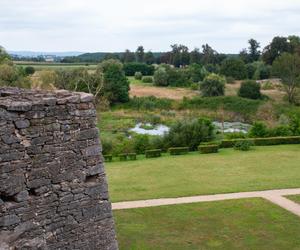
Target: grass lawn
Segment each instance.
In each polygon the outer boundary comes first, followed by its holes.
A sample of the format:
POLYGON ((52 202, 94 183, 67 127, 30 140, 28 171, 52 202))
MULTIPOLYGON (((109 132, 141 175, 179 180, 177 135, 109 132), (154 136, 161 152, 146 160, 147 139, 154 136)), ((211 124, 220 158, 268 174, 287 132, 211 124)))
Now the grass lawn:
POLYGON ((290 196, 285 197, 300 204, 300 195, 294 195, 290 196))
POLYGON ((108 177, 110 194, 113 202, 120 201, 170 197, 178 197, 195 195, 249 191, 273 189, 294 188, 300 188, 300 145, 282 145, 280 146, 257 147, 253 150, 246 152, 236 151, 232 149, 222 149, 219 154, 201 155, 197 153, 181 156, 166 156, 154 159, 143 159, 135 161, 106 163, 106 172, 108 177))
POLYGON ((119 246, 121 250, 129 249, 133 250, 150 249, 170 249, 174 250, 195 249, 254 249, 265 250, 274 249, 278 250, 295 249, 300 249, 300 221, 296 216, 262 199, 248 199, 244 200, 224 201, 183 205, 166 206, 150 208, 135 209, 114 211, 114 216, 116 224, 119 246))

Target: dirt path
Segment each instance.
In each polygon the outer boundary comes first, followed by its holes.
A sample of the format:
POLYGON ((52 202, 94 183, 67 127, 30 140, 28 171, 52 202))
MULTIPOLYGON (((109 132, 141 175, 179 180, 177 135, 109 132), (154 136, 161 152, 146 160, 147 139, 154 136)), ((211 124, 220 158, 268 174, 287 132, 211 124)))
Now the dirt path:
POLYGON ((263 198, 299 216, 300 218, 300 205, 282 196, 293 195, 300 194, 300 187, 295 189, 290 189, 268 190, 264 191, 244 192, 224 194, 206 195, 186 197, 174 198, 168 198, 145 200, 122 202, 113 203, 112 206, 113 210, 119 210, 137 208, 151 207, 168 205, 183 204, 203 202, 217 201, 226 200, 236 199, 251 198, 263 198))

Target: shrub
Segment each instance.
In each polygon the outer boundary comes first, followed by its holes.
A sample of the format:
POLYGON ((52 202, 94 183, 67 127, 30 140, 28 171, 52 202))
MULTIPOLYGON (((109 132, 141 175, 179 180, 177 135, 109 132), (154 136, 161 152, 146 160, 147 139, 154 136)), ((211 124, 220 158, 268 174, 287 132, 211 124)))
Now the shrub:
POLYGON ((154 84, 157 86, 168 86, 168 74, 165 68, 161 67, 160 67, 155 71, 154 76, 154 84))
POLYGON ((113 144, 111 140, 109 140, 102 138, 101 142, 102 144, 102 153, 105 155, 107 155, 111 153, 113 148, 113 144))
POLYGON ((137 158, 137 154, 135 153, 128 153, 128 156, 130 160, 136 160, 137 158))
POLYGON ((149 136, 147 135, 138 134, 133 137, 134 145, 134 151, 139 154, 140 154, 144 153, 147 148, 148 150, 149 144, 149 136))
POLYGON ((234 132, 232 133, 225 133, 226 140, 227 139, 239 139, 243 138, 243 139, 247 137, 247 134, 246 134, 242 132, 234 132))
POLYGON ((205 154, 214 153, 218 153, 219 147, 220 146, 216 144, 213 144, 209 145, 200 145, 198 148, 198 150, 201 152, 199 153, 205 154))
POLYGON ((35 68, 31 66, 27 66, 27 68, 26 66, 24 70, 26 75, 33 75, 35 72, 35 68))
POLYGON ((273 137, 282 136, 292 136, 293 134, 293 133, 290 128, 290 127, 286 125, 282 125, 271 129, 269 129, 269 136, 273 137))
POLYGON ((222 63, 220 71, 221 73, 222 74, 226 76, 230 76, 238 80, 241 80, 247 78, 247 73, 245 63, 240 59, 233 58, 229 58, 225 60, 222 63))
POLYGON ((200 86, 199 83, 192 83, 190 87, 192 91, 193 90, 199 90, 200 86))
POLYGON ((255 122, 251 128, 249 132, 249 136, 252 137, 267 137, 268 135, 268 129, 266 125, 264 123, 260 122, 255 122))
POLYGON ((103 155, 105 162, 111 162, 113 157, 112 155, 103 155))
POLYGON ((255 81, 251 80, 249 80, 242 82, 242 83, 238 93, 239 96, 244 98, 255 99, 259 99, 263 96, 261 96, 260 88, 261 88, 260 84, 255 81))
POLYGON ((159 110, 168 109, 166 110, 171 109, 173 101, 169 99, 163 98, 157 98, 153 96, 150 96, 146 97, 134 97, 126 104, 123 106, 126 108, 141 110, 148 110, 161 109, 159 110))
POLYGON ((205 142, 211 140, 214 136, 214 127, 211 121, 203 118, 187 120, 178 121, 171 126, 169 133, 164 136, 165 144, 169 147, 188 147, 192 150, 196 150, 198 146, 201 142, 205 142))
POLYGON ((154 66, 143 63, 132 62, 130 63, 125 63, 124 66, 125 75, 128 76, 134 76, 136 72, 140 72, 145 76, 149 75, 153 75, 154 71, 154 66))
POLYGON ((250 140, 239 140, 241 141, 237 141, 234 145, 234 149, 244 151, 249 151, 251 147, 252 145, 253 147, 253 142, 250 140))
POLYGON ((187 147, 172 147, 174 148, 169 148, 169 150, 168 150, 171 156, 172 155, 178 155, 187 154, 189 152, 189 148, 187 147))
POLYGON ((127 159, 127 154, 125 153, 123 154, 119 154, 118 157, 119 155, 119 160, 122 161, 126 161, 127 159))
POLYGON ((233 84, 235 82, 235 78, 231 77, 232 76, 227 76, 226 78, 226 82, 229 84, 233 84))
POLYGON ((202 93, 202 96, 206 97, 217 96, 222 96, 224 95, 225 87, 225 79, 222 77, 216 74, 212 73, 206 77, 200 86, 200 89, 202 93))
POLYGON ((208 75, 208 71, 202 66, 198 64, 194 63, 194 64, 189 65, 188 70, 189 76, 192 82, 197 83, 201 81, 208 75))
POLYGON ((134 77, 136 80, 141 80, 143 76, 141 72, 135 72, 134 77))
POLYGON ((153 77, 151 76, 145 76, 143 77, 142 78, 142 82, 145 83, 153 83, 153 77))
POLYGON ((163 150, 159 149, 155 149, 151 150, 146 150, 145 153, 146 158, 154 158, 162 156, 161 155, 161 151, 163 150))

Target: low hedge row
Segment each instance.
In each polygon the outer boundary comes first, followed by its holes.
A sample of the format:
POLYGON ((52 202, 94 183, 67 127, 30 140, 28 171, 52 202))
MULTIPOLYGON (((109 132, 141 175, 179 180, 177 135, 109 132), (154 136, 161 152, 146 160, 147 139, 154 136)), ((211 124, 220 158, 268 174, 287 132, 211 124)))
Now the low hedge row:
MULTIPOLYGON (((125 153, 123 154, 119 154, 118 156, 120 161, 125 161, 129 159, 130 160, 136 160, 137 158, 137 154, 135 153, 125 153)), ((105 162, 111 162, 113 158, 113 156, 111 155, 103 155, 105 162)))
POLYGON ((189 147, 171 147, 173 148, 169 148, 169 150, 168 150, 171 156, 172 155, 178 155, 187 154, 189 151, 189 147))
POLYGON ((151 158, 160 157, 161 155, 162 150, 160 149, 155 149, 153 150, 146 150, 145 153, 146 158, 151 158))
POLYGON ((200 145, 198 148, 198 150, 201 152, 199 153, 205 154, 214 153, 218 153, 219 145, 215 144, 210 144, 212 145, 200 145))
POLYGON ((291 136, 289 137, 278 137, 258 138, 254 138, 240 139, 222 140, 220 147, 223 148, 229 148, 234 147, 236 143, 247 140, 253 143, 253 145, 258 146, 280 145, 283 144, 300 144, 300 136, 291 136))

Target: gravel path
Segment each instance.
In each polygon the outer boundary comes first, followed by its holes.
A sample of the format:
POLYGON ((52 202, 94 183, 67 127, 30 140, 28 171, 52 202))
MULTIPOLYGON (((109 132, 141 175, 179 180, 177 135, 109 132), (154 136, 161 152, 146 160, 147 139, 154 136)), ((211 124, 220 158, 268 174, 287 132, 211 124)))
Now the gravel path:
POLYGON ((133 201, 112 203, 113 210, 119 210, 137 208, 151 207, 169 205, 183 204, 203 202, 217 201, 226 200, 236 199, 251 198, 263 198, 299 216, 300 218, 300 205, 284 197, 283 196, 300 194, 300 187, 295 189, 288 189, 268 190, 264 191, 244 192, 223 194, 207 195, 196 196, 175 198, 166 198, 146 200, 133 201))

